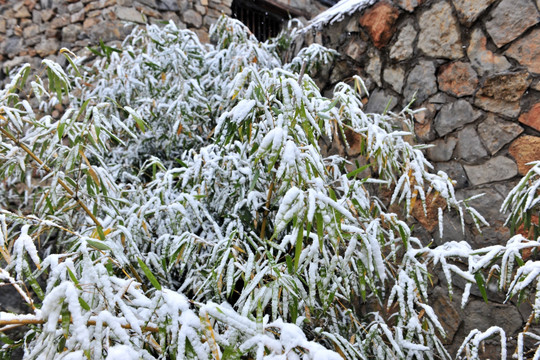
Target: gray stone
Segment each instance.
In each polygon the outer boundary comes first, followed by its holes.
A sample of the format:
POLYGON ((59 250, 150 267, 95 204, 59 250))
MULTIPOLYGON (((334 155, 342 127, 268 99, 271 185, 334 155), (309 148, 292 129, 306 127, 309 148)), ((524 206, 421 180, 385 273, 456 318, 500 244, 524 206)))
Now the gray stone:
POLYGON ((345 54, 351 58, 357 61, 361 61, 363 57, 362 55, 366 52, 367 44, 359 39, 352 39, 348 44, 345 50, 345 54))
POLYGON ((386 110, 391 111, 397 104, 397 98, 383 91, 378 89, 373 92, 370 96, 366 108, 366 113, 382 113, 386 110))
POLYGON ((429 97, 437 92, 437 86, 435 72, 435 66, 432 62, 426 61, 422 61, 412 69, 408 76, 405 88, 403 92, 406 102, 408 102, 412 99, 415 92, 416 92, 416 103, 421 103, 429 97))
POLYGON ((518 37, 530 27, 538 23, 539 19, 538 12, 531 0, 503 0, 490 12, 491 18, 485 24, 487 31, 495 43, 499 48, 512 41, 518 37))
POLYGON ((381 75, 382 65, 379 53, 375 50, 371 49, 368 52, 369 60, 368 65, 366 69, 366 72, 372 77, 376 84, 380 87, 382 86, 381 75))
POLYGON ((490 113, 487 118, 478 126, 478 132, 484 144, 491 154, 495 154, 502 148, 518 136, 524 131, 522 127, 517 124, 507 121, 501 119, 490 113))
POLYGON ((3 43, 2 49, 2 53, 6 54, 9 58, 13 58, 14 56, 22 51, 22 39, 19 37, 8 37, 3 43))
POLYGON ((82 25, 71 24, 61 29, 63 30, 62 31, 62 41, 70 43, 74 43, 77 40, 78 34, 82 32, 82 25))
POLYGON ((157 0, 157 9, 159 10, 174 11, 178 11, 181 9, 180 8, 177 1, 175 0, 157 0))
MULTIPOLYGON (((478 196, 472 200, 466 202, 481 214, 488 222, 501 221, 505 221, 505 215, 500 212, 501 206, 505 199, 496 189, 495 191, 493 184, 488 187, 483 187, 475 189, 464 189, 456 192, 456 198, 459 200, 466 200, 478 196)), ((465 218, 465 221, 469 224, 473 224, 473 220, 468 213, 465 218)))
POLYGON ((520 112, 520 104, 518 101, 514 102, 510 102, 489 97, 483 96, 476 96, 474 100, 474 105, 484 110, 495 113, 510 118, 517 118, 520 112))
POLYGON ((55 39, 45 39, 45 40, 38 44, 35 48, 35 49, 37 53, 40 57, 45 57, 49 55, 55 54, 60 48, 60 43, 55 39))
POLYGON ((481 116, 481 112, 474 110, 470 103, 462 99, 451 103, 445 104, 441 109, 435 118, 434 123, 435 130, 441 137, 469 123, 473 122, 481 116))
POLYGON ((183 19, 186 24, 191 25, 197 28, 201 27, 201 26, 203 22, 202 16, 200 14, 193 10, 189 9, 183 13, 183 19))
POLYGON ((469 46, 467 50, 467 54, 473 67, 479 75, 483 75, 489 73, 498 73, 509 69, 512 66, 504 56, 495 54, 487 48, 487 39, 481 29, 477 28, 472 32, 469 46))
POLYGON ((403 87, 405 76, 405 70, 399 66, 389 67, 383 70, 383 75, 384 81, 388 83, 397 93, 401 93, 403 87))
POLYGON ((448 161, 450 162, 435 163, 435 171, 444 171, 448 175, 451 180, 455 181, 454 185, 455 189, 460 189, 469 185, 468 180, 462 165, 456 161, 448 161))
POLYGON ((451 137, 445 140, 443 139, 438 139, 432 143, 433 147, 427 149, 427 157, 431 160, 437 162, 444 162, 450 160, 457 143, 457 138, 451 137))
POLYGON ((134 8, 128 7, 119 6, 115 8, 115 13, 118 18, 119 19, 125 21, 138 23, 143 24, 147 23, 146 22, 145 16, 134 8))
POLYGON ((488 305, 482 300, 471 300, 467 305, 464 310, 466 320, 463 325, 464 334, 469 334, 469 332, 475 329, 482 331, 484 331, 493 326, 498 326, 504 329, 508 337, 509 336, 513 336, 523 327, 523 320, 518 310, 514 305, 500 304, 492 303, 488 305))
POLYGON ((410 22, 403 26, 399 33, 397 40, 390 50, 390 59, 397 61, 402 61, 410 58, 413 54, 413 43, 416 37, 417 33, 412 23, 410 22))
POLYGON ((40 30, 40 26, 34 24, 29 26, 28 25, 25 29, 24 27, 23 34, 24 38, 30 38, 39 34, 40 30))
POLYGON ((475 22, 476 20, 495 0, 452 0, 460 21, 463 25, 469 26, 475 22))
POLYGON ((418 43, 418 48, 424 53, 429 56, 441 58, 456 59, 463 57, 463 51, 460 36, 459 27, 457 21, 453 15, 451 6, 446 1, 438 1, 428 10, 422 14, 419 20, 420 31, 418 43))
POLYGON ((518 174, 516 163, 507 157, 499 156, 492 158, 481 165, 463 165, 470 182, 474 185, 477 185, 510 179, 518 174))
POLYGON ((74 2, 76 3, 72 3, 67 6, 68 11, 73 14, 78 12, 84 8, 84 5, 81 3, 83 2, 74 2))
POLYGON ((441 245, 448 242, 454 241, 458 242, 463 241, 469 242, 472 240, 473 236, 469 229, 466 226, 462 229, 460 217, 454 212, 450 212, 447 210, 443 212, 443 235, 441 238, 439 228, 433 232, 433 240, 436 245, 441 245))
POLYGON ((461 130, 458 134, 458 144, 456 150, 457 158, 464 160, 468 162, 475 162, 484 158, 488 156, 488 154, 481 142, 481 140, 476 131, 474 126, 468 126, 461 130))

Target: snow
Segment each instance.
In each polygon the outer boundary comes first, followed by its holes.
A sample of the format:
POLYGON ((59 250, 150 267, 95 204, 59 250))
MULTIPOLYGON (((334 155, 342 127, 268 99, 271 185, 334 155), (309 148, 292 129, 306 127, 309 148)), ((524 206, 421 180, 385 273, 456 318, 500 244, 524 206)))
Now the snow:
POLYGON ((364 9, 372 5, 379 0, 341 0, 337 4, 313 18, 308 25, 303 31, 307 31, 312 28, 319 29, 324 26, 343 20, 344 17, 351 14, 364 9))
POLYGON ((126 345, 116 345, 109 348, 108 353, 106 360, 136 360, 140 359, 139 352, 132 348, 126 345))

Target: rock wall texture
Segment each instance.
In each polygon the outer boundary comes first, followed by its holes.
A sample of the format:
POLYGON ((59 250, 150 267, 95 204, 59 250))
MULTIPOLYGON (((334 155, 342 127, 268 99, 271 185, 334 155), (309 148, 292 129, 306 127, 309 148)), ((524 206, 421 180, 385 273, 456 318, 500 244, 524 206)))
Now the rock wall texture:
MULTIPOLYGON (((95 46, 101 40, 105 43, 120 41, 130 32, 133 24, 155 23, 161 21, 173 20, 182 27, 190 29, 197 33, 202 41, 208 41, 208 29, 222 13, 231 15, 231 7, 233 0, 0 0, 0 82, 6 75, 6 69, 11 69, 25 62, 38 65, 41 59, 49 57, 63 63, 63 56, 57 57, 59 51, 63 46, 77 52, 89 45, 95 46)), ((271 0, 275 5, 309 18, 326 8, 316 0, 271 0)))
MULTIPOLYGON (((433 162, 436 170, 443 170, 456 182, 457 196, 463 199, 482 193, 487 195, 470 202, 492 225, 480 233, 469 218, 464 234, 457 216, 444 215, 444 239, 440 239, 436 209, 442 204, 428 203, 428 216, 420 209, 413 209, 412 214, 418 223, 415 234, 428 242, 459 241, 466 240, 475 247, 506 243, 510 235, 509 229, 504 226, 505 216, 499 212, 503 200, 519 178, 529 170, 526 163, 540 158, 540 1, 528 0, 382 0, 335 23, 312 29, 295 45, 301 47, 316 43, 338 50, 341 55, 332 65, 321 70, 315 77, 322 88, 329 93, 337 82, 350 80, 353 75, 360 74, 366 83, 371 95, 365 105, 368 112, 382 112, 386 109, 400 111, 415 96, 416 100, 412 107, 427 109, 415 115, 416 141, 435 145, 426 151, 427 158, 433 162)), ((451 351, 455 351, 467 333, 476 326, 483 330, 497 324, 512 334, 522 327, 528 313, 525 307, 517 308, 503 303, 504 299, 494 293, 489 296, 499 302, 488 306, 478 297, 462 310, 458 300, 449 301, 442 281, 434 290, 436 294, 435 306, 448 333, 447 343, 451 351)), ((486 346, 486 358, 498 358, 496 345, 486 346)), ((334 144, 335 150, 347 154, 346 147, 334 144)), ((350 144, 355 138, 346 134, 350 144)))

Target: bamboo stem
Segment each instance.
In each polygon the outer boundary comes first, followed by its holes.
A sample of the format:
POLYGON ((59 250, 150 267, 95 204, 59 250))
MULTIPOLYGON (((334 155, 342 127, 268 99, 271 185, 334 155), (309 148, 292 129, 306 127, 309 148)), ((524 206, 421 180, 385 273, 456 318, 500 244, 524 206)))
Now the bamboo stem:
MULTIPOLYGON (((0 320, 0 327, 9 326, 11 327, 7 330, 18 326, 31 325, 43 325, 46 321, 42 319, 36 318, 32 319, 18 319, 4 320, 0 320)), ((152 326, 141 326, 141 330, 145 332, 159 332, 159 328, 152 326)), ((94 320, 87 320, 87 326, 94 326, 98 323, 94 320)), ((125 329, 132 329, 131 324, 121 324, 120 326, 125 329)), ((103 322, 104 325, 107 325, 107 322, 103 322)), ((61 320, 58 321, 61 322, 61 320)))
POLYGON ((265 231, 267 220, 267 216, 268 218, 270 204, 273 192, 274 186, 274 180, 270 185, 268 195, 267 194, 266 208, 264 212, 260 237, 261 240, 264 240, 265 235, 265 231))
MULTIPOLYGON (((25 145, 19 141, 12 135, 4 129, 0 128, 1 133, 12 141, 19 147, 23 150, 35 161, 48 173, 53 173, 52 169, 50 168, 40 159, 25 145)), ((58 179, 58 184, 60 184, 65 190, 68 193, 69 197, 76 201, 78 204, 84 211, 92 220, 98 228, 102 228, 102 226, 98 219, 97 219, 86 205, 82 202, 62 179, 58 179)))

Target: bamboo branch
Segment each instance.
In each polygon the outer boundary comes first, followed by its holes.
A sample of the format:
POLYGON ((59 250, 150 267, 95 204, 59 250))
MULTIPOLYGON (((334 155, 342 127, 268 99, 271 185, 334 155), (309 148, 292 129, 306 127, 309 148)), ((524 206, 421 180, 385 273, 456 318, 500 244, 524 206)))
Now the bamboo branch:
MULTIPOLYGON (((53 173, 52 169, 50 168, 40 159, 25 145, 19 141, 12 135, 4 129, 0 128, 1 133, 12 141, 19 147, 23 150, 35 161, 48 173, 53 173)), ((102 226, 98 219, 96 218, 90 210, 76 195, 63 180, 59 178, 57 181, 65 190, 68 194, 71 199, 75 200, 78 204, 84 211, 92 220, 98 228, 102 228, 102 226)))
MULTIPOLYGON (((20 319, 0 320, 0 327, 8 326, 8 329, 0 329, 4 331, 20 326, 29 325, 43 325, 46 321, 42 319, 36 318, 29 318, 27 319, 20 319)), ((159 332, 159 328, 152 326, 141 326, 141 330, 144 332, 152 332, 156 333, 159 332)), ((87 326, 94 326, 98 323, 94 320, 87 320, 87 326)), ((131 330, 132 328, 130 324, 121 324, 120 326, 125 329, 131 330)), ((107 322, 103 322, 104 325, 107 325, 107 322)), ((61 322, 60 318, 58 322, 61 322)))

